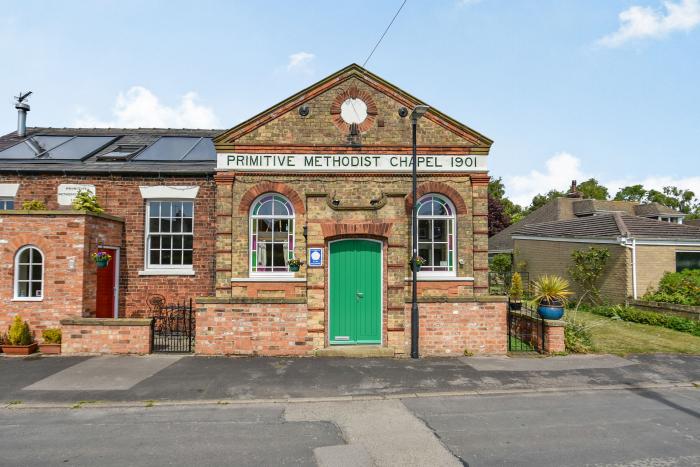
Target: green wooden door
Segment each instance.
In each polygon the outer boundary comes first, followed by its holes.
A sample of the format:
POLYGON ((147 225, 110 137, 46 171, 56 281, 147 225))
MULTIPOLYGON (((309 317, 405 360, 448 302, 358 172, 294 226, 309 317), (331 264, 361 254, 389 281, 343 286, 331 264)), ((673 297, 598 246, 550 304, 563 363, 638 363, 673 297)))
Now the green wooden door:
POLYGON ((382 286, 381 243, 375 241, 350 239, 330 243, 330 311, 330 344, 381 344, 382 316, 382 286))

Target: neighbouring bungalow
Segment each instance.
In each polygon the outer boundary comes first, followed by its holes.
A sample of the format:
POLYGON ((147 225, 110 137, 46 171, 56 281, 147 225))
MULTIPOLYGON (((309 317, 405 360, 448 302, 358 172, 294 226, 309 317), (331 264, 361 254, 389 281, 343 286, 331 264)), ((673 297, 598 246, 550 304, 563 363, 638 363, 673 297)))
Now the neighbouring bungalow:
POLYGON ((572 264, 571 255, 573 251, 592 247, 607 248, 610 253, 606 269, 601 279, 601 296, 609 301, 619 303, 625 302, 628 298, 637 299, 647 291, 657 286, 664 273, 690 269, 700 269, 700 227, 667 222, 616 212, 585 217, 517 226, 512 233, 514 264, 523 264, 531 280, 543 274, 556 274, 568 278, 568 269, 572 264))
POLYGON ((418 299, 420 306, 420 351, 422 355, 461 355, 465 352, 505 353, 507 345, 506 305, 501 298, 488 296, 487 261, 487 158, 493 141, 431 107, 417 123, 418 199, 411 197, 412 139, 411 110, 423 102, 359 66, 350 65, 229 130, 23 128, 28 105, 19 105, 19 130, 0 138, 0 293, 0 328, 6 328, 13 316, 20 313, 36 331, 49 327, 64 327, 64 352, 148 352, 151 317, 166 312, 184 312, 185 321, 155 322, 152 336, 176 338, 178 349, 204 354, 261 355, 312 355, 332 350, 365 346, 383 355, 407 355, 411 342, 410 302, 411 210, 418 204, 419 253, 426 261, 418 276, 418 299), (94 192, 105 211, 99 215, 70 209, 77 191, 94 192), (101 250, 112 255, 112 261, 97 269, 90 255, 101 250), (26 201, 42 201, 47 209, 28 211, 20 209, 26 201), (192 299, 195 307, 168 307, 192 299))

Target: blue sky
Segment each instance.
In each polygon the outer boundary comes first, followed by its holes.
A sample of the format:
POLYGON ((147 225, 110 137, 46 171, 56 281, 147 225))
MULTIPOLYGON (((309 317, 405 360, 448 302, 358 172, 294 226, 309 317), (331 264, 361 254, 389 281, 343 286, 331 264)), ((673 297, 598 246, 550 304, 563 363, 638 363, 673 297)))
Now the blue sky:
MULTIPOLYGON (((525 204, 535 193, 568 186, 572 178, 596 177, 611 188, 641 182, 657 188, 670 183, 700 191, 700 0, 494 0, 409 0, 366 68, 495 140, 489 163, 492 175, 504 177, 509 195, 525 204)), ((26 0, 4 2, 0 18, 0 52, 3 57, 3 71, 0 75, 0 128, 4 134, 15 129, 16 117, 11 98, 20 90, 33 90, 28 124, 40 126, 108 125, 229 127, 352 62, 362 63, 403 0, 338 2, 320 1, 84 1, 47 2, 26 0)))

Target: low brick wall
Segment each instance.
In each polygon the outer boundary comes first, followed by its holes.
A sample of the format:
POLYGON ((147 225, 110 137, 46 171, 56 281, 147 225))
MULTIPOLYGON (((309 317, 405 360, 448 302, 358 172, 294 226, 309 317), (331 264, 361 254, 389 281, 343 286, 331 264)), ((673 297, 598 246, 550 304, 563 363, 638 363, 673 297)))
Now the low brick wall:
POLYGON ((314 336, 308 332, 308 313, 305 299, 219 299, 207 298, 198 300, 196 312, 196 329, 195 352, 201 355, 245 355, 276 356, 297 356, 312 355, 314 348, 323 348, 323 342, 314 342, 314 336))
POLYGON ((88 318, 61 319, 62 337, 61 353, 66 354, 149 354, 152 350, 152 340, 151 329, 152 319, 110 319, 88 318))
MULTIPOLYGON (((420 332, 419 351, 422 356, 459 356, 464 355, 465 351, 476 354, 505 354, 507 350, 507 304, 502 298, 496 297, 491 298, 485 297, 478 300, 450 302, 429 302, 424 300, 419 303, 419 328, 420 332)), ((406 306, 409 319, 411 306, 409 302, 406 306)), ((410 325, 407 334, 410 340, 410 325)))
MULTIPOLYGON (((544 353, 558 353, 565 352, 565 339, 564 332, 566 323, 562 320, 544 320, 544 353)), ((540 336, 540 332, 533 332, 533 326, 540 325, 540 321, 533 318, 526 313, 520 313, 516 311, 512 312, 516 317, 515 324, 516 328, 532 336, 532 341, 527 343, 539 349, 541 347, 540 336)))
POLYGON ((627 302, 631 306, 650 311, 677 316, 689 319, 700 321, 700 306, 694 306, 652 301, 636 300, 631 299, 627 302))

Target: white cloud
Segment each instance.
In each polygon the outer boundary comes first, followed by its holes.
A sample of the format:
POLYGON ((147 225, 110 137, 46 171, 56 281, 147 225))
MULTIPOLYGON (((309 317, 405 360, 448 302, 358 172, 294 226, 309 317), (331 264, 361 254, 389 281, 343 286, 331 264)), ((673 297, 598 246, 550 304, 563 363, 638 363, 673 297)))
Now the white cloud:
POLYGON ((289 55, 289 61, 286 68, 290 72, 295 72, 312 73, 313 71, 311 64, 315 58, 314 54, 303 51, 289 55))
POLYGON ((78 109, 78 116, 73 124, 78 127, 123 127, 128 128, 141 127, 180 128, 216 128, 221 127, 219 121, 212 108, 198 104, 198 95, 194 92, 189 92, 183 95, 177 105, 172 107, 161 103, 158 97, 151 91, 141 86, 133 86, 128 91, 119 93, 112 111, 112 118, 105 120, 95 117, 82 109, 78 109))
POLYGON ((504 184, 506 188, 506 194, 512 201, 526 208, 531 202, 533 197, 538 194, 545 194, 552 189, 561 190, 567 190, 572 180, 576 180, 580 183, 593 177, 608 189, 612 198, 621 187, 639 184, 643 185, 645 189, 655 189, 660 191, 666 186, 675 186, 682 189, 690 189, 700 198, 700 176, 676 177, 677 176, 657 175, 649 176, 639 179, 621 178, 610 178, 603 175, 590 173, 581 168, 581 160, 568 152, 560 152, 547 160, 544 165, 545 171, 534 170, 524 175, 507 175, 503 177, 504 184))
POLYGON ((546 161, 544 173, 534 169, 525 175, 504 176, 504 181, 509 197, 512 201, 524 206, 529 205, 535 195, 547 193, 551 189, 561 190, 569 187, 572 180, 582 181, 591 177, 581 170, 581 160, 567 152, 560 152, 546 161))
POLYGON ((677 31, 689 31, 700 24, 700 0, 680 0, 679 2, 663 1, 665 11, 647 6, 633 6, 619 13, 620 25, 618 30, 598 40, 598 44, 609 47, 618 47, 631 40, 649 38, 658 39, 677 31))

